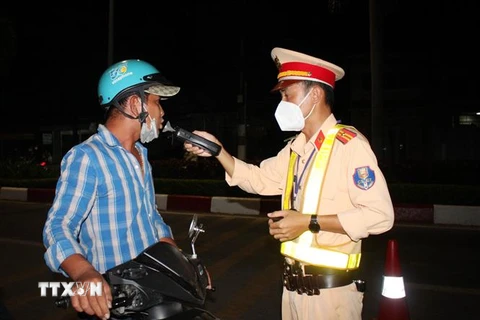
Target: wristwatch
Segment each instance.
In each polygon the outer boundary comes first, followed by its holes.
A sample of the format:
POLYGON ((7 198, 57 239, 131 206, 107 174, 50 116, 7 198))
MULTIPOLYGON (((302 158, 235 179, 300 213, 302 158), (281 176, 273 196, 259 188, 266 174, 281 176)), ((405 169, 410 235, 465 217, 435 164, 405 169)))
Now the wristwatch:
POLYGON ((311 217, 309 225, 309 230, 313 233, 318 233, 321 229, 320 225, 319 224, 317 218, 319 217, 316 215, 311 215, 311 217))

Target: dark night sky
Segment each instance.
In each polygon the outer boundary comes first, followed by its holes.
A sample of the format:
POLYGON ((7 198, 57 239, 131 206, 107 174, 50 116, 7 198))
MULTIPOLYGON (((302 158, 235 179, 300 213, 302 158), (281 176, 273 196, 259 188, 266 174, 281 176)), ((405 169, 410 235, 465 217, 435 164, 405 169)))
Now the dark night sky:
MULTIPOLYGON (((278 46, 306 52, 341 65, 349 55, 369 52, 368 0, 344 0, 342 10, 334 14, 329 13, 327 1, 296 1, 288 6, 279 2, 266 4, 249 0, 237 1, 115 1, 114 38, 114 61, 131 58, 145 59, 153 64, 169 78, 183 88, 173 108, 180 112, 219 110, 235 106, 235 97, 238 92, 240 69, 245 71, 250 100, 274 101, 268 106, 272 111, 279 97, 269 95, 269 91, 275 81, 276 71, 270 56, 271 48, 278 46), (246 62, 243 69, 240 57, 241 38, 245 39, 246 62)), ((3 120, 18 114, 18 109, 27 106, 33 110, 28 113, 22 112, 22 119, 54 119, 58 121, 84 116, 100 115, 96 94, 98 78, 107 66, 108 22, 108 0, 98 1, 29 2, 28 6, 21 2, 0 4, 0 17, 8 18, 16 40, 16 54, 7 64, 8 72, 2 71, 4 84, 1 110, 3 120)), ((408 51, 443 50, 446 56, 477 64, 473 36, 477 29, 475 1, 459 1, 455 2, 399 0, 388 0, 385 9, 384 45, 387 49, 408 51)))
MULTIPOLYGON (((180 1, 167 2, 138 0, 133 2, 115 1, 114 36, 114 61, 131 58, 145 59, 153 64, 169 78, 182 87, 182 95, 176 102, 194 106, 199 110, 224 108, 235 103, 235 97, 239 89, 239 72, 242 67, 240 56, 240 39, 245 38, 246 66, 244 70, 249 84, 249 97, 259 100, 266 94, 275 82, 276 71, 270 56, 270 50, 275 46, 283 46, 293 49, 304 50, 333 57, 338 48, 351 46, 352 39, 364 39, 363 47, 368 49, 368 26, 358 14, 354 28, 337 21, 346 19, 340 14, 336 23, 328 10, 327 1, 306 1, 294 10, 280 6, 260 7, 252 1, 212 2, 180 1)), ((108 29, 108 1, 80 1, 60 3, 53 5, 48 2, 33 2, 27 6, 19 3, 7 5, 7 10, 3 10, 3 15, 11 19, 17 42, 17 56, 9 63, 10 71, 7 87, 4 92, 16 99, 7 99, 1 109, 8 114, 16 114, 19 100, 33 109, 30 115, 33 119, 54 117, 60 119, 98 113, 96 90, 98 78, 107 65, 108 29)), ((360 9, 366 12, 366 7, 360 9)))

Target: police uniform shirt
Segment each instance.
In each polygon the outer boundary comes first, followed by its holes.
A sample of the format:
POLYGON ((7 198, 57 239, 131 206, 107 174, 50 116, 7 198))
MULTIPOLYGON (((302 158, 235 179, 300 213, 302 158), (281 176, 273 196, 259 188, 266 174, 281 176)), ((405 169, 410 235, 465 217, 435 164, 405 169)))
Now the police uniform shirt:
MULTIPOLYGON (((394 212, 387 184, 368 141, 361 133, 352 128, 347 128, 352 134, 348 139, 336 139, 333 146, 325 176, 317 215, 337 215, 347 235, 322 230, 316 237, 317 246, 333 247, 337 250, 347 253, 361 253, 361 239, 376 234, 380 234, 389 230, 393 226, 394 212)), ((326 136, 329 130, 335 126, 337 121, 332 113, 326 120, 316 134, 308 141, 302 132, 293 141, 289 141, 285 147, 274 157, 263 160, 259 166, 255 166, 234 158, 235 164, 233 176, 226 175, 226 182, 231 186, 237 186, 247 192, 262 195, 282 195, 285 188, 291 151, 296 152, 299 158, 298 166, 294 169, 298 179, 304 171, 303 177, 300 181, 293 207, 298 208, 303 196, 303 188, 308 176, 308 170, 314 160, 314 156, 308 161, 309 156, 316 150, 315 141, 320 131, 326 136)))

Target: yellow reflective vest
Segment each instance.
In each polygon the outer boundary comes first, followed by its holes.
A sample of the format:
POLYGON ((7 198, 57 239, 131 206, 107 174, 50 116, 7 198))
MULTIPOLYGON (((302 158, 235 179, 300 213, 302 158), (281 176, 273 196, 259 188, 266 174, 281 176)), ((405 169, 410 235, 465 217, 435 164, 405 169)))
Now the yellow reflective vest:
MULTIPOLYGON (((307 264, 344 270, 351 270, 358 269, 360 263, 361 253, 348 253, 337 251, 331 248, 323 248, 316 245, 315 235, 308 230, 295 239, 290 241, 282 242, 281 247, 281 252, 283 255, 307 264)), ((335 127, 329 130, 318 151, 308 172, 304 189, 304 193, 299 210, 302 214, 317 214, 320 199, 325 176, 333 146, 335 142, 338 131, 347 126, 338 124, 335 127)), ((282 209, 285 210, 291 209, 291 197, 292 193, 295 162, 298 156, 295 152, 291 152, 287 177, 287 183, 283 197, 282 209)))

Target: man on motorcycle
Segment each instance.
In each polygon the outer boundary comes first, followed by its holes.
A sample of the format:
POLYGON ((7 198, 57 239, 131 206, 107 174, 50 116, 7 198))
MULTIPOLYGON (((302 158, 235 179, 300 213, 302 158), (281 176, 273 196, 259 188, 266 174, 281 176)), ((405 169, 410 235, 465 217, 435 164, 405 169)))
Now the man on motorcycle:
POLYGON ((45 262, 52 271, 61 273, 79 283, 103 283, 103 294, 98 296, 76 295, 71 297, 71 304, 79 312, 105 319, 109 319, 112 300, 111 291, 102 274, 109 269, 134 258, 146 248, 159 241, 164 241, 175 245, 171 228, 165 223, 156 206, 152 169, 148 161, 147 149, 143 144, 157 138, 162 127, 164 111, 160 102, 177 94, 180 88, 170 83, 155 67, 144 61, 132 59, 113 64, 103 73, 98 84, 98 96, 100 104, 105 110, 105 123, 99 125, 98 132, 85 141, 71 148, 65 155, 61 163, 61 174, 57 184, 54 201, 49 211, 43 231, 43 240, 46 248, 45 262))

